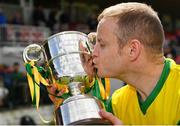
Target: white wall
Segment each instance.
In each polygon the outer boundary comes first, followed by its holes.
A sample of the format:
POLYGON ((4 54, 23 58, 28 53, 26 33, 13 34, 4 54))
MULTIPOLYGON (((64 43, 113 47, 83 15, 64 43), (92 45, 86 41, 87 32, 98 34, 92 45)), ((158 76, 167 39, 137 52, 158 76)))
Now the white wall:
POLYGON ((18 62, 20 65, 20 71, 25 71, 24 64, 22 56, 22 54, 24 47, 0 47, 0 64, 5 64, 9 66, 12 66, 14 62, 18 62))
POLYGON ((123 85, 122 81, 115 79, 110 79, 111 85, 111 94, 110 92, 111 96, 113 92, 117 89, 118 89, 123 86, 123 85))

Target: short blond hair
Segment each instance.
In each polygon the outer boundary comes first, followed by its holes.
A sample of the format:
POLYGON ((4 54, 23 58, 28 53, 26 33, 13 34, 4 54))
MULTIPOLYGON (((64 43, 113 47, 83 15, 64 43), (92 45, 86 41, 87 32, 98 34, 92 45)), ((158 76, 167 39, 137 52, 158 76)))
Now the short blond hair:
POLYGON ((164 34, 163 27, 159 18, 156 12, 149 6, 142 3, 131 2, 127 3, 123 3, 112 6, 107 8, 99 15, 98 20, 99 21, 104 18, 108 17, 112 17, 117 19, 118 31, 115 31, 116 34, 118 38, 121 42, 119 45, 122 47, 126 44, 128 40, 133 39, 138 39, 148 50, 152 52, 161 53, 162 55, 163 49, 162 51, 162 46, 164 39, 164 34))

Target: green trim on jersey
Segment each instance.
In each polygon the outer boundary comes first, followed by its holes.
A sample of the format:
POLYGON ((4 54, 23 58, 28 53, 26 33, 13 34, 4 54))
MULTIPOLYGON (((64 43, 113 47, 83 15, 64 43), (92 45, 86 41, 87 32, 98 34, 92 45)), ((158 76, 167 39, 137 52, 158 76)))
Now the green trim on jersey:
POLYGON ((164 66, 160 79, 157 83, 155 87, 148 97, 147 97, 145 101, 142 101, 142 100, 139 93, 137 92, 138 99, 140 108, 141 108, 141 112, 142 110, 143 114, 146 114, 146 112, 148 108, 154 100, 158 95, 162 88, 169 74, 170 70, 170 62, 169 60, 165 60, 164 66))
POLYGON ((112 97, 110 97, 105 103, 105 107, 107 112, 109 112, 113 114, 112 103, 112 97))

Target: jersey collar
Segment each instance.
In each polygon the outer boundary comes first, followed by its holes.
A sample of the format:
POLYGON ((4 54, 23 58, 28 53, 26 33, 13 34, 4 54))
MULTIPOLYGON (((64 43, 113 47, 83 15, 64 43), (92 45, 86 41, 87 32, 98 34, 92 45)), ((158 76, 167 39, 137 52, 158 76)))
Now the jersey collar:
POLYGON ((137 94, 139 105, 143 114, 146 114, 147 109, 148 109, 151 104, 155 99, 158 95, 162 88, 169 74, 170 70, 170 62, 169 60, 165 60, 164 64, 165 64, 161 75, 160 78, 155 87, 148 97, 147 97, 145 101, 142 101, 142 100, 139 93, 137 91, 137 94))

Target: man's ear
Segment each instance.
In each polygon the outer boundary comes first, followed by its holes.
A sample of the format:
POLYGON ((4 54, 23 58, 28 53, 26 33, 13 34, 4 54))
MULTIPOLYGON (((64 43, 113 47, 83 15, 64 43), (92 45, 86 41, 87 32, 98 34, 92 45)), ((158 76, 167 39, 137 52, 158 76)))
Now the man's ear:
POLYGON ((129 50, 128 54, 129 52, 129 57, 131 61, 132 61, 136 60, 139 56, 141 52, 142 46, 141 48, 142 45, 139 40, 135 39, 131 39, 133 40, 129 41, 129 48, 128 52, 129 50))

